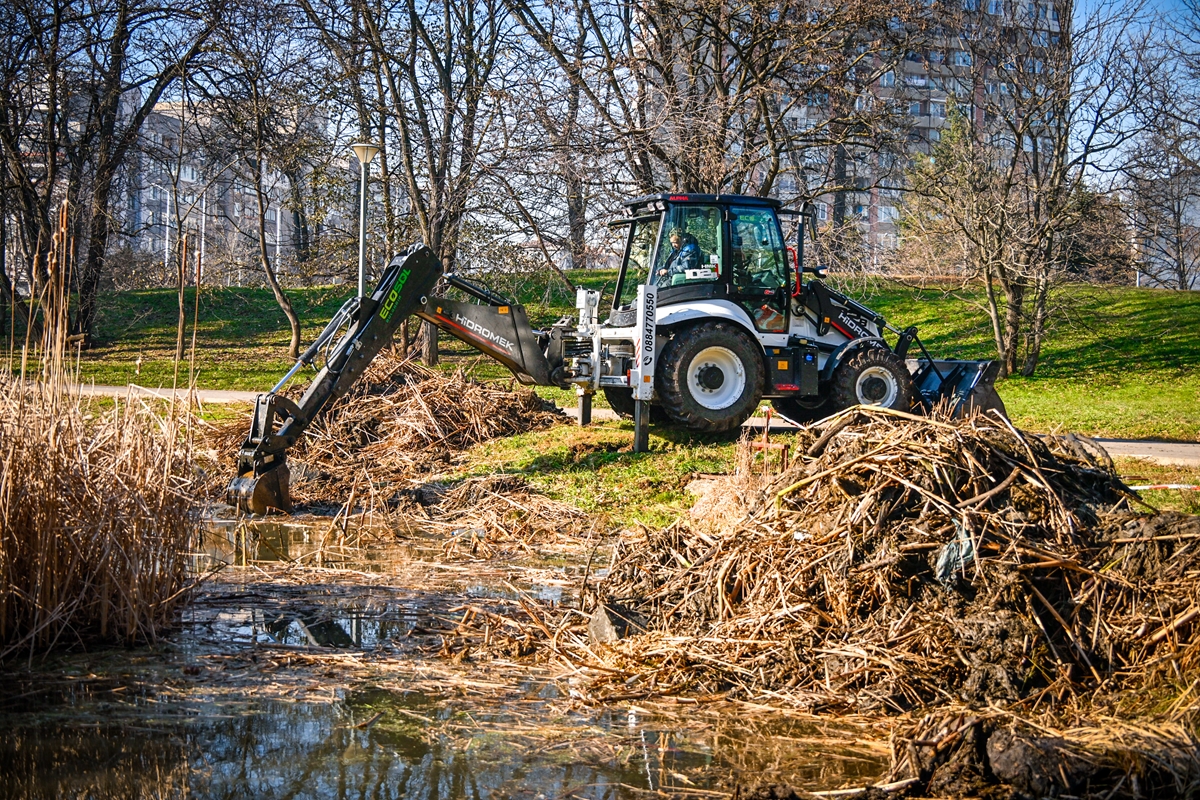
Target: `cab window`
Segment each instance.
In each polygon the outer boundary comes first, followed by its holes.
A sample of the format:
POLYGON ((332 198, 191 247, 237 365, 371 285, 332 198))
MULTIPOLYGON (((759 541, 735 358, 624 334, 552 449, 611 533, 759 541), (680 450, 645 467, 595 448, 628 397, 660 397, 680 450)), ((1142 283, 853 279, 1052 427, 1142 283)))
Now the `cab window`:
POLYGON ((731 235, 732 278, 735 285, 742 293, 758 294, 767 289, 777 290, 788 283, 786 259, 776 217, 771 209, 735 206, 732 210, 731 235))
POLYGON ((634 223, 627 269, 622 282, 619 297, 615 307, 620 308, 630 308, 636 302, 638 286, 646 283, 650 272, 651 260, 659 228, 659 219, 651 219, 634 223))
POLYGON ((672 205, 664 217, 664 227, 655 261, 654 281, 663 287, 719 281, 721 270, 721 214, 719 208, 712 206, 688 205, 672 205))

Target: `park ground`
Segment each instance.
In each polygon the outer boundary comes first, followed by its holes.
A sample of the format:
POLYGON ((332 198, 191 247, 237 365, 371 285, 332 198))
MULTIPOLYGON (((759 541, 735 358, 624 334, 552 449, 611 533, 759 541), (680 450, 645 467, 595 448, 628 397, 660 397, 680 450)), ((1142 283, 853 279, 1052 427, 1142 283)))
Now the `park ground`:
MULTIPOLYGON (((1067 285, 1055 298, 1058 310, 1034 377, 1013 376, 997 384, 1015 425, 1036 432, 1075 431, 1098 437, 1200 442, 1200 293, 1121 287, 1067 285)), ((270 388, 289 367, 287 323, 267 289, 207 286, 201 290, 194 360, 174 361, 179 302, 175 290, 114 292, 104 296, 96 348, 77 354, 78 375, 83 382, 154 387, 175 385, 254 391, 270 388)), ((733 444, 656 430, 650 459, 621 458, 629 434, 624 423, 608 422, 586 432, 566 427, 524 434, 477 449, 463 469, 475 473, 513 469, 532 476, 541 489, 590 511, 604 511, 650 524, 665 523, 691 502, 683 489, 692 474, 724 471, 731 466, 733 444), (613 503, 614 491, 626 495, 630 485, 641 488, 643 503, 613 503)), ((900 326, 917 325, 930 352, 942 358, 989 358, 994 352, 981 292, 942 285, 921 289, 895 282, 861 281, 841 287, 900 326)), ((491 281, 495 290, 524 302, 536 327, 573 312, 573 291, 540 277, 506 276, 491 281)), ((290 295, 303 323, 304 341, 311 340, 353 289, 346 285, 291 290, 290 295)), ((508 371, 461 343, 442 337, 440 369, 460 370, 480 380, 506 380, 508 371)), ((1122 471, 1133 484, 1200 483, 1200 469, 1122 459, 1122 471)), ((616 271, 595 270, 570 273, 577 285, 612 291, 616 271)), ((1170 508, 1192 507, 1197 493, 1151 492, 1147 498, 1170 508)), ((184 303, 188 319, 185 340, 190 356, 195 304, 194 288, 186 289, 184 303)), ((565 407, 575 402, 568 391, 538 388, 537 392, 565 407)), ((236 407, 215 414, 244 413, 236 407)), ((20 352, 9 351, 16 367, 20 352)))

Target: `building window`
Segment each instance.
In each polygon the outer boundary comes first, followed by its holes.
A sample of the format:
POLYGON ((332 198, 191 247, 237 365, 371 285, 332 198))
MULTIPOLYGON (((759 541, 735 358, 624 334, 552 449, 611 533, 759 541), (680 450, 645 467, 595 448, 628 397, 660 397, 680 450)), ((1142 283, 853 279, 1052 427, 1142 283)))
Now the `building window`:
POLYGON ((881 223, 893 223, 897 220, 898 216, 897 210, 895 206, 887 205, 881 205, 878 210, 878 221, 881 223))
POLYGON ((929 114, 933 117, 944 118, 946 115, 946 104, 943 102, 930 102, 929 107, 929 114))
POLYGON ((908 114, 912 116, 921 116, 922 112, 922 103, 919 101, 909 102, 908 110, 908 114))
POLYGON ((965 67, 970 67, 972 64, 972 58, 970 53, 962 50, 955 50, 953 54, 953 62, 954 66, 965 67))
POLYGON ((963 0, 962 5, 963 10, 967 12, 978 12, 979 4, 978 0, 963 0))
POLYGON ((895 75, 893 71, 889 70, 881 75, 879 81, 880 88, 890 88, 895 86, 895 75))
POLYGON ((989 0, 988 7, 988 13, 992 15, 999 15, 1003 13, 1003 0, 989 0))

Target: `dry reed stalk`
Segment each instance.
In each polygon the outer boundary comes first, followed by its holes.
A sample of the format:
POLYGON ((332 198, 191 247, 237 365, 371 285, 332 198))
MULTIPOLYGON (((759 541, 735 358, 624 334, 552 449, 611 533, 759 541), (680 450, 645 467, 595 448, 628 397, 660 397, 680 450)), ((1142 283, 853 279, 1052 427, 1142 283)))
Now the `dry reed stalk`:
POLYGON ((0 377, 0 660, 17 653, 33 654, 80 643, 153 641, 162 629, 171 626, 190 586, 188 552, 199 521, 192 511, 192 469, 189 443, 181 437, 179 415, 157 416, 146 407, 126 400, 95 418, 95 411, 70 390, 67 369, 71 245, 66 235, 67 209, 64 203, 41 303, 42 323, 39 349, 23 353, 23 365, 31 354, 40 359, 41 371, 36 382, 0 377))
POLYGON ((189 585, 187 553, 197 526, 190 495, 190 467, 185 452, 173 443, 176 429, 141 406, 126 402, 94 420, 78 399, 69 403, 46 387, 0 381, 0 442, 4 467, 0 479, 0 659, 19 652, 31 654, 78 643, 151 641, 174 621, 189 585))

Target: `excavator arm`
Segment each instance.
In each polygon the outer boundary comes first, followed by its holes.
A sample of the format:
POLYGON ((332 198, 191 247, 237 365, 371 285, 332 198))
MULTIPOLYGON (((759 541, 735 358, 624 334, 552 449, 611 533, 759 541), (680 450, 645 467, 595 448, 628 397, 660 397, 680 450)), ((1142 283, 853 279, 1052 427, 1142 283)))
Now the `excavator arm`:
POLYGON ((237 474, 226 489, 227 502, 251 513, 263 514, 272 509, 291 512, 290 475, 285 453, 330 403, 347 393, 404 320, 425 304, 442 273, 442 264, 430 248, 418 243, 390 262, 372 295, 349 300, 273 390, 257 396, 250 433, 238 451, 237 474), (312 364, 322 350, 326 351, 325 364, 298 402, 277 394, 299 369, 312 364))
POLYGON ((237 475, 226 488, 226 502, 252 514, 264 514, 273 509, 291 513, 290 474, 287 452, 330 403, 347 393, 406 318, 414 314, 508 366, 522 383, 538 385, 562 385, 563 346, 560 328, 542 334, 532 329, 523 307, 453 274, 443 275, 440 261, 430 248, 417 244, 390 262, 373 294, 349 300, 273 389, 257 396, 250 434, 240 447, 237 460, 237 475), (324 365, 298 402, 278 393, 301 368, 312 365, 322 350, 326 353, 324 365), (481 302, 474 304, 431 295, 439 279, 481 302))

